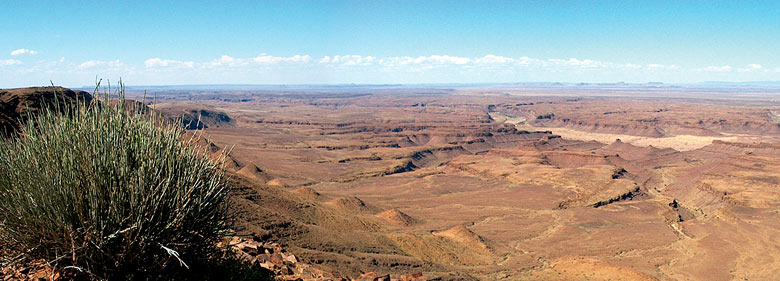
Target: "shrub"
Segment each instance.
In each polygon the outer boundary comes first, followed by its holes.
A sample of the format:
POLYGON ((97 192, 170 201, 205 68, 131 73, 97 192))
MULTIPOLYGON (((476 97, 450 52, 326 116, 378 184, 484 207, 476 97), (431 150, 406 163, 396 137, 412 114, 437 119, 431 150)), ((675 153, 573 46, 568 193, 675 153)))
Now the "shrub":
POLYGON ((539 120, 546 119, 551 119, 555 117, 555 114, 553 113, 549 113, 544 115, 539 115, 535 118, 539 120))
POLYGON ((156 279, 205 260, 211 255, 222 255, 215 246, 226 230, 227 192, 220 163, 210 160, 205 150, 196 146, 194 140, 182 137, 183 129, 171 122, 166 122, 155 113, 142 114, 128 109, 121 89, 117 103, 111 107, 107 93, 100 103, 87 104, 83 102, 58 110, 46 110, 23 124, 21 137, 0 142, 0 242, 17 251, 25 252, 28 257, 47 260, 58 266, 85 272, 98 279, 156 279))

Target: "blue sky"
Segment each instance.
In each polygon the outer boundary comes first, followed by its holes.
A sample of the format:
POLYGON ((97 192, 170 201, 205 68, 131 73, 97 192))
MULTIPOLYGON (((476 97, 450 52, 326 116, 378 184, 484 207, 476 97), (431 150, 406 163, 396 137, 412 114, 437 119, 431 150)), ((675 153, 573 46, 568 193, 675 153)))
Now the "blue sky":
POLYGON ((710 81, 757 81, 780 80, 780 1, 396 1, 170 1, 99 1, 0 1, 0 39, 0 87, 43 85, 50 82, 68 86, 90 85, 98 77, 115 80, 121 77, 130 85, 222 84, 285 84, 511 82, 553 81, 570 82, 636 82, 659 81, 670 83, 710 81))

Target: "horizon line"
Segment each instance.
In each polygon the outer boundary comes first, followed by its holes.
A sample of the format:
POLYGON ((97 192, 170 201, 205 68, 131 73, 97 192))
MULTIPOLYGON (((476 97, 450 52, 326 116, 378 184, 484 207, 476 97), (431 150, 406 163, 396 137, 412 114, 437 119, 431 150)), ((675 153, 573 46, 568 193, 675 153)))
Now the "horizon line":
MULTIPOLYGON (((582 85, 586 86, 591 85, 653 85, 676 86, 699 85, 724 85, 742 86, 759 85, 764 86, 768 85, 775 86, 780 86, 780 80, 752 81, 715 81, 683 82, 675 83, 659 81, 637 82, 626 82, 622 81, 614 82, 575 82, 553 81, 502 82, 476 82, 472 83, 464 82, 436 82, 414 83, 260 83, 256 84, 252 83, 224 83, 202 84, 144 84, 131 85, 125 84, 125 87, 211 87, 219 86, 256 87, 292 87, 299 86, 310 87, 314 86, 337 87, 351 87, 370 86, 381 87, 404 86, 458 86, 523 85, 582 85)), ((91 86, 83 85, 75 88, 93 88, 96 86, 91 86)))
MULTIPOLYGON (((456 82, 407 83, 293 83, 285 84, 273 83, 263 84, 241 83, 187 84, 172 84, 142 85, 144 84, 132 85, 124 84, 126 88, 186 88, 209 87, 278 87, 282 88, 287 87, 402 87, 425 86, 443 86, 454 87, 487 86, 531 85, 550 86, 613 86, 624 85, 629 86, 633 85, 656 86, 665 86, 669 87, 678 86, 767 86, 780 87, 780 80, 769 80, 765 81, 708 81, 692 82, 672 83, 659 81, 637 82, 573 82, 551 81, 515 82, 478 82, 474 83, 456 82)), ((9 89, 35 87, 46 87, 57 86, 76 89, 94 89, 96 85, 66 86, 54 84, 46 84, 44 85, 34 85, 23 87, 0 87, 0 89, 9 89)), ((117 85, 112 83, 112 87, 117 85)))

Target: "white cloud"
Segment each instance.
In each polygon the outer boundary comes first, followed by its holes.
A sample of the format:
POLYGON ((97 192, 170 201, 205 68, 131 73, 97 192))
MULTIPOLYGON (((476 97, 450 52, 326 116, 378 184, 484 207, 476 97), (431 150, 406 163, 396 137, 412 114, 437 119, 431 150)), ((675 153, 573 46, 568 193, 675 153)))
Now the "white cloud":
POLYGON ((574 67, 587 68, 592 68, 605 67, 614 66, 614 64, 594 60, 586 59, 569 58, 568 60, 558 59, 549 59, 550 62, 556 65, 561 65, 574 67))
MULTIPOLYGON (((742 68, 738 68, 737 71, 738 72, 744 73, 747 72, 762 71, 762 65, 756 64, 749 64, 742 68)), ((763 71, 766 72, 768 71, 763 71)))
POLYGON ((703 68, 698 69, 699 71, 710 72, 730 72, 732 69, 732 67, 728 65, 723 65, 725 66, 711 66, 703 68))
POLYGON ((144 63, 147 68, 164 68, 168 67, 179 68, 192 68, 196 64, 192 61, 181 61, 165 59, 155 58, 150 58, 152 59, 147 59, 144 63))
POLYGON ((221 66, 236 67, 245 66, 249 64, 250 60, 248 59, 237 59, 227 55, 223 55, 218 59, 211 62, 206 65, 211 66, 221 66))
POLYGON ((647 69, 654 70, 674 70, 679 69, 679 66, 672 64, 673 65, 655 64, 647 64, 646 67, 647 69))
POLYGON ((474 60, 476 62, 474 63, 489 64, 502 64, 515 62, 516 60, 513 58, 489 54, 485 56, 474 60))
POLYGON ((454 65, 465 65, 473 63, 478 60, 465 57, 461 57, 444 55, 432 55, 430 56, 425 56, 411 57, 407 56, 397 57, 390 57, 383 59, 377 59, 378 63, 388 67, 393 67, 409 65, 416 65, 425 68, 431 68, 435 66, 454 65))
POLYGON ((13 59, 8 59, 6 60, 0 60, 0 66, 6 66, 17 65, 21 65, 22 63, 21 61, 13 59))
POLYGON ((430 56, 420 56, 414 59, 412 63, 419 64, 429 63, 434 64, 452 64, 461 65, 470 63, 472 61, 470 58, 453 56, 443 55, 434 55, 430 56))
POLYGON ((253 64, 260 65, 273 65, 287 63, 307 63, 313 60, 310 55, 296 55, 288 57, 271 56, 271 55, 262 54, 252 58, 236 58, 226 55, 221 56, 219 59, 206 63, 202 63, 201 65, 208 68, 221 67, 247 67, 253 64))
POLYGON ((305 63, 311 61, 311 57, 308 55, 297 55, 289 57, 282 57, 272 56, 264 54, 260 54, 262 55, 252 58, 252 61, 259 64, 275 64, 288 62, 293 63, 305 63))
POLYGON ((333 65, 352 66, 366 66, 384 63, 384 60, 371 56, 349 55, 337 55, 332 57, 326 56, 319 60, 318 59, 318 63, 323 64, 333 65))
MULTIPOLYGON (((458 66, 466 68, 495 65, 501 65, 505 67, 511 67, 521 65, 536 65, 543 66, 551 64, 555 64, 571 66, 590 67, 602 66, 608 64, 591 60, 581 60, 577 59, 561 60, 554 60, 547 61, 526 57, 515 58, 489 54, 484 56, 474 58, 443 55, 420 56, 416 57, 404 56, 380 58, 371 56, 348 55, 325 56, 315 61, 320 64, 350 66, 365 66, 374 65, 386 67, 392 67, 415 66, 419 69, 431 69, 435 67, 448 66, 458 66)), ((639 65, 625 64, 624 67, 631 68, 635 68, 639 65)))
POLYGON ((526 56, 511 57, 492 54, 470 57, 443 55, 417 56, 397 56, 335 55, 316 57, 306 55, 276 56, 263 53, 257 56, 239 57, 224 55, 208 61, 178 60, 156 57, 147 59, 139 66, 124 63, 119 60, 94 60, 75 62, 63 58, 25 62, 16 59, 0 60, 0 71, 4 74, 30 75, 34 74, 45 78, 71 75, 73 80, 93 77, 96 72, 102 75, 115 75, 145 83, 169 84, 175 83, 387 83, 482 82, 522 81, 662 81, 666 82, 724 80, 777 80, 780 69, 775 65, 770 66, 755 64, 700 66, 683 67, 672 64, 603 61, 585 58, 534 58, 526 56))
POLYGON ((119 60, 107 61, 94 60, 90 60, 82 63, 77 66, 77 67, 81 69, 100 68, 98 67, 107 68, 118 68, 123 67, 126 65, 119 60))
POLYGON ((400 66, 411 64, 415 61, 412 57, 405 56, 403 57, 391 57, 385 60, 383 64, 386 66, 391 66, 389 67, 395 66, 402 65, 400 66))
POLYGON ((546 63, 542 60, 538 59, 530 58, 526 56, 523 56, 516 60, 518 65, 545 65, 546 63))
POLYGON ((16 56, 26 54, 33 55, 37 54, 37 51, 23 48, 14 50, 9 54, 12 56, 16 56))

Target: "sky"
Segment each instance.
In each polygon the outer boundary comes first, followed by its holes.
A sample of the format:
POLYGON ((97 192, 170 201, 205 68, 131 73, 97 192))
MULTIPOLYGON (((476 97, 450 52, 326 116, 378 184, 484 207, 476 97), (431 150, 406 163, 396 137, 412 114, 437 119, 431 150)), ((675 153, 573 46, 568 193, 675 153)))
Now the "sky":
POLYGON ((122 80, 129 85, 260 84, 351 84, 486 83, 521 82, 634 82, 693 83, 707 81, 780 81, 780 1, 464 1, 403 1, 95 1, 0 1, 0 88, 56 84, 73 87, 94 85, 96 78, 122 80))

